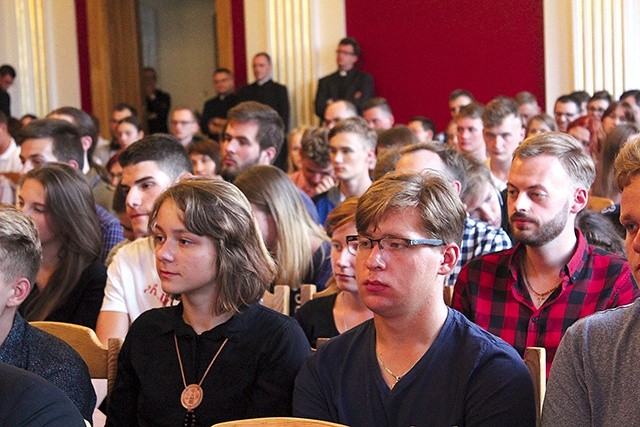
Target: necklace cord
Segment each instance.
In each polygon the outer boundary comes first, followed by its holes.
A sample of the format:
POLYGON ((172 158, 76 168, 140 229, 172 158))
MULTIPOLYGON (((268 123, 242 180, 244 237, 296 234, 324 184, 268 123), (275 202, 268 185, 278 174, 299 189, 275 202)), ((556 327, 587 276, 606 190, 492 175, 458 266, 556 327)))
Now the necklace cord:
MULTIPOLYGON (((221 351, 227 343, 229 339, 227 337, 217 351, 198 384, 199 388, 201 386, 205 378, 209 372, 221 351)), ((183 366, 177 340, 177 336, 174 332, 174 340, 180 369, 183 382, 185 389, 187 388, 186 378, 184 372, 183 366)))

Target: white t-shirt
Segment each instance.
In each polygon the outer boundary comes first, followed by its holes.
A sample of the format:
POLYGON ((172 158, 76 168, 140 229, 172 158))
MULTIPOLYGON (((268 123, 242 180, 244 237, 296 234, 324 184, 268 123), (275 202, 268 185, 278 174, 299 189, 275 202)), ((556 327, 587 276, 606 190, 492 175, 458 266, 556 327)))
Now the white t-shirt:
POLYGON ((159 277, 156 270, 154 247, 152 237, 138 239, 121 247, 115 255, 108 269, 108 276, 101 311, 110 311, 127 313, 132 323, 140 314, 150 309, 172 305, 172 298, 162 290, 159 277))
POLYGON ((19 156, 20 154, 20 148, 16 144, 15 140, 12 137, 10 144, 8 148, 4 153, 0 154, 0 173, 11 172, 20 172, 22 168, 22 164, 19 156))

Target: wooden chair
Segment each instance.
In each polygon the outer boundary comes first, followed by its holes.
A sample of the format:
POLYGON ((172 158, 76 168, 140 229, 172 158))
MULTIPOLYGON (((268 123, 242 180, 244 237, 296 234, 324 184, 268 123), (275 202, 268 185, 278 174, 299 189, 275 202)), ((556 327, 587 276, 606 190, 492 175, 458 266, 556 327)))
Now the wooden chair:
POLYGON ((64 341, 78 352, 88 367, 91 378, 96 379, 107 379, 107 397, 114 386, 117 370, 117 360, 121 345, 123 340, 118 338, 109 338, 108 343, 108 348, 104 347, 97 337, 94 331, 87 327, 68 323, 45 321, 34 321, 29 324, 51 334, 64 341))
POLYGON ((275 285, 273 293, 266 291, 263 296, 261 302, 264 306, 268 307, 285 315, 290 315, 290 288, 285 285, 275 285))
POLYGON ((454 286, 446 285, 445 284, 443 291, 443 296, 445 304, 449 307, 451 307, 453 302, 454 286))
POLYGON ((524 354, 524 361, 531 374, 533 382, 536 410, 536 425, 539 426, 543 403, 546 390, 546 350, 542 347, 526 347, 524 354))
POLYGON ((603 197, 593 196, 589 196, 588 201, 586 207, 588 209, 596 212, 600 212, 607 207, 614 206, 613 200, 603 197))
POLYGON ((268 418, 260 418, 248 419, 218 423, 213 425, 213 427, 247 427, 251 426, 292 427, 347 427, 342 424, 338 424, 326 421, 301 418, 285 417, 270 417, 268 418))
MULTIPOLYGON (((332 283, 325 289, 319 292, 314 293, 312 300, 313 299, 318 298, 334 294, 338 292, 338 290, 337 286, 333 283, 332 283)), ((333 279, 332 279, 328 282, 332 282, 333 279)))
POLYGON ((303 305, 307 302, 314 298, 317 288, 315 284, 304 284, 300 286, 300 297, 301 305, 303 305))

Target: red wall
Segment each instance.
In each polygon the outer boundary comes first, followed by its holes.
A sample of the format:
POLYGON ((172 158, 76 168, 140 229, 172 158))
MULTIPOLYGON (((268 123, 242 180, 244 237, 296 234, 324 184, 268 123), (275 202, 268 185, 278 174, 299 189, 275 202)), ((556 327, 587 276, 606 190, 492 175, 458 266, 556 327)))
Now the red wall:
POLYGON ((439 131, 444 129, 450 118, 447 103, 449 92, 461 87, 472 92, 480 102, 486 103, 498 94, 512 96, 519 91, 528 90, 537 97, 540 105, 544 105, 544 73, 543 0, 533 0, 346 0, 347 33, 358 40, 362 47, 361 68, 374 76, 376 95, 387 97, 397 122, 405 123, 412 115, 425 115, 435 121, 439 131))

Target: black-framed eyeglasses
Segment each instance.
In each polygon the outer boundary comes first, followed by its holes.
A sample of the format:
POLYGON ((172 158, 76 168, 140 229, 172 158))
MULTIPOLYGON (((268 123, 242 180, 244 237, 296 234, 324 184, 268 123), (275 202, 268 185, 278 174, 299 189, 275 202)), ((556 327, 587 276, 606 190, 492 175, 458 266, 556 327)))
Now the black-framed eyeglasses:
POLYGON ((402 250, 414 246, 431 246, 435 247, 444 245, 443 241, 439 239, 408 239, 397 237, 386 237, 378 239, 372 239, 364 236, 354 235, 350 235, 346 237, 347 245, 349 252, 355 255, 358 250, 365 251, 370 251, 376 242, 381 250, 385 250, 393 252, 402 250))

